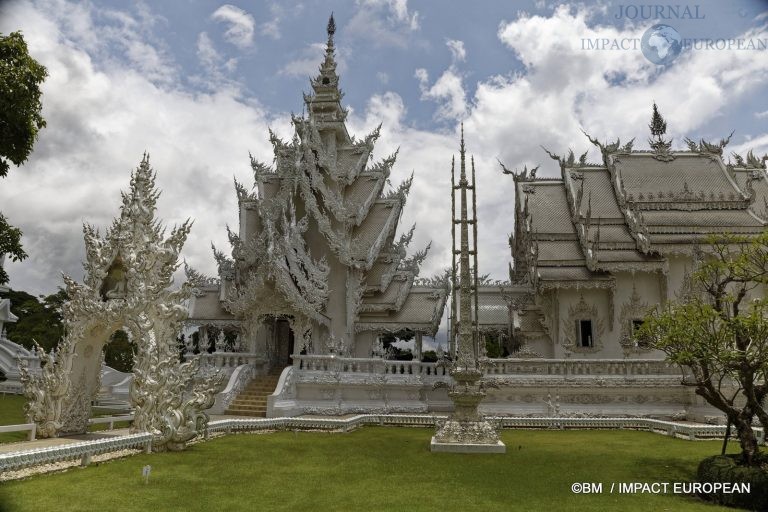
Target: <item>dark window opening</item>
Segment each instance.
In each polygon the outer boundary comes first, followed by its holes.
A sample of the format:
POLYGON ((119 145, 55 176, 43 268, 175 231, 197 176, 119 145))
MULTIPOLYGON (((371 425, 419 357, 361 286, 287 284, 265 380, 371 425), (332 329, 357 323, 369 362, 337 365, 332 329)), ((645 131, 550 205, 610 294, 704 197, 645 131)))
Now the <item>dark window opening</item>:
POLYGON ((644 324, 644 320, 639 319, 635 319, 631 321, 632 325, 632 332, 633 334, 637 332, 644 324))
POLYGON ((324 77, 322 80, 322 82, 324 85, 328 85, 330 82, 329 78, 328 77, 324 77))
POLYGON ((578 320, 579 336, 579 346, 584 347, 593 347, 593 341, 592 320, 578 320))

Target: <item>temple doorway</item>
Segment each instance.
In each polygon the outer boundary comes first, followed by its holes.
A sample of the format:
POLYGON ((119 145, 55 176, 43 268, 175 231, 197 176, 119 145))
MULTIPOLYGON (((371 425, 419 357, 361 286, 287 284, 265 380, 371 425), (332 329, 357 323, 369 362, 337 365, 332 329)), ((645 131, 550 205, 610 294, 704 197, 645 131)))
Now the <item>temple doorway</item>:
POLYGON ((276 359, 276 366, 281 368, 292 364, 292 359, 291 357, 294 352, 294 334, 292 329, 288 320, 284 318, 278 318, 275 323, 275 329, 274 333, 275 337, 276 359))

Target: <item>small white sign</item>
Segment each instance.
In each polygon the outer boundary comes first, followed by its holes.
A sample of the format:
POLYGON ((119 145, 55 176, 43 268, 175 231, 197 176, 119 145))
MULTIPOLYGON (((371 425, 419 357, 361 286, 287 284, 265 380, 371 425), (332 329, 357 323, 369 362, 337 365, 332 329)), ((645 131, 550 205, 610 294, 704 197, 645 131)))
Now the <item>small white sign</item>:
POLYGON ((147 465, 142 468, 142 475, 146 485, 148 482, 152 467, 149 465, 147 465))

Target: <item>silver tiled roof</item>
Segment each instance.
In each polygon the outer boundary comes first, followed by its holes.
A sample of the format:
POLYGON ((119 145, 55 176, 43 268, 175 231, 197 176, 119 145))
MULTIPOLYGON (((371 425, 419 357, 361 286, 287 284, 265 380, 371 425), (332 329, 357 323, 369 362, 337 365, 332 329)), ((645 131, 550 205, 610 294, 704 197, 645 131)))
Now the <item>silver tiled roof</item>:
POLYGON ((633 153, 615 157, 614 164, 621 177, 622 185, 629 199, 639 203, 668 198, 672 203, 676 200, 668 194, 679 194, 687 190, 695 196, 703 193, 705 198, 709 199, 712 193, 718 199, 722 193, 725 200, 734 200, 743 199, 743 195, 721 164, 720 160, 696 153, 676 153, 674 160, 667 162, 659 161, 649 153, 633 153))
POLYGON ((526 186, 530 186, 535 192, 527 193, 529 210, 532 216, 533 230, 540 234, 575 234, 564 186, 561 180, 551 182, 541 182, 525 183, 522 187, 518 187, 518 193, 525 194, 524 190, 526 186))
POLYGON ((201 296, 193 296, 190 301, 190 309, 189 320, 207 321, 228 320, 234 320, 233 316, 223 308, 219 298, 219 292, 218 288, 209 288, 201 291, 201 296))

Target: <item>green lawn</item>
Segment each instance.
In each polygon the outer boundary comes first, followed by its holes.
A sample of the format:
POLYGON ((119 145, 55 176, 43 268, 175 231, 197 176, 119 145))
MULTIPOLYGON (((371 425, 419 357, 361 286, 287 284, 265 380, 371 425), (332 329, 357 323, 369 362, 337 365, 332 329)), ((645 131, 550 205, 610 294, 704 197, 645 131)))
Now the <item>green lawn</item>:
MULTIPOLYGON (((0 394, 0 425, 22 424, 27 423, 23 410, 26 400, 22 395, 6 395, 0 394)), ((0 443, 6 443, 27 440, 29 435, 28 431, 22 432, 14 432, 0 433, 0 443)), ((124 415, 125 411, 104 408, 94 407, 92 411, 92 417, 103 416, 124 415)), ((95 431, 104 430, 108 428, 108 424, 97 424, 90 426, 89 431, 95 431)), ((129 422, 115 422, 115 428, 123 428, 129 426, 129 422)))
MULTIPOLYGON (((0 425, 5 425, 22 424, 27 423, 23 410, 24 405, 26 401, 24 397, 19 395, 9 395, 0 394, 0 425)), ((14 432, 0 433, 0 443, 14 442, 28 439, 29 434, 28 430, 23 432, 14 432)))
POLYGON ((353 511, 388 510, 400 512, 423 511, 652 511, 734 510, 711 506, 692 498, 673 495, 609 495, 610 482, 677 482, 693 480, 696 465, 703 457, 719 452, 720 443, 711 441, 691 442, 643 432, 625 431, 504 431, 502 437, 509 449, 506 455, 431 454, 428 447, 432 429, 368 427, 347 434, 285 432, 263 435, 233 435, 194 445, 182 453, 145 454, 57 474, 37 476, 26 480, 0 484, 0 511, 170 511, 353 511), (603 495, 573 495, 570 489, 573 482, 603 482, 603 495), (149 484, 142 483, 141 468, 148 463, 153 467, 149 484))

